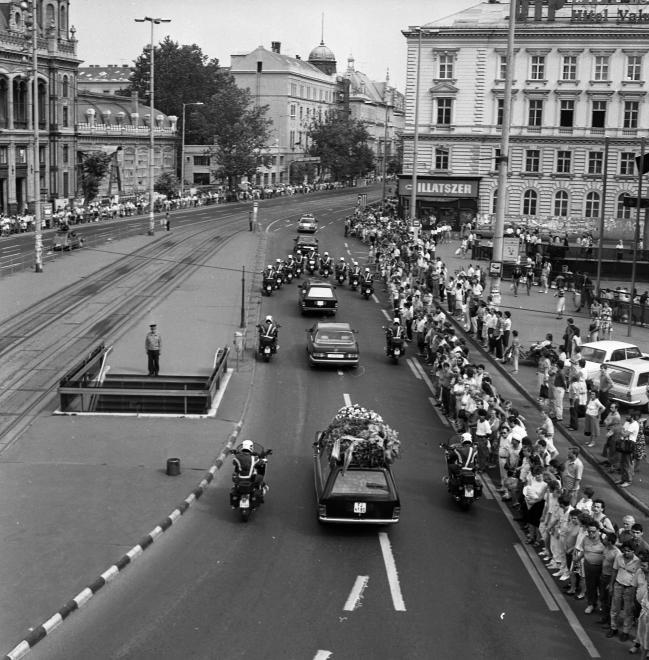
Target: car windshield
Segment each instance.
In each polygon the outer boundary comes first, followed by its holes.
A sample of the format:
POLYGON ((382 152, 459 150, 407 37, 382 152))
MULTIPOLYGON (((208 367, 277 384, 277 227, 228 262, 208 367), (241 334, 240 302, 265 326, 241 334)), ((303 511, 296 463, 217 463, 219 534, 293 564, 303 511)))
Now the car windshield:
POLYGON ((382 471, 360 470, 339 471, 331 491, 331 495, 379 495, 389 493, 389 489, 385 475, 382 471))
POLYGON ((603 363, 606 358, 606 353, 603 349, 593 348, 595 347, 582 346, 581 351, 581 357, 587 361, 598 363, 603 363))
POLYGON ((353 336, 351 332, 345 331, 328 330, 328 331, 321 330, 316 333, 315 342, 323 342, 331 344, 348 344, 353 343, 353 336))
POLYGON ((313 286, 308 289, 307 296, 309 297, 316 298, 320 298, 333 299, 334 297, 333 292, 330 288, 326 287, 313 286))
POLYGON ((631 382, 632 378, 632 372, 628 370, 610 369, 610 376, 613 382, 618 385, 623 386, 629 386, 631 382))

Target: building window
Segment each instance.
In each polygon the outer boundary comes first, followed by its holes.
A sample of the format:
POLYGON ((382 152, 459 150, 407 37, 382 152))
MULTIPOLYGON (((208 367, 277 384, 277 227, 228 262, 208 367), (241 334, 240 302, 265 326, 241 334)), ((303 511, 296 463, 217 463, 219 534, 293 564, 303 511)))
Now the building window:
POLYGON ((502 80, 506 79, 507 65, 507 60, 506 55, 500 55, 499 60, 499 66, 498 79, 502 80))
POLYGON ((8 147, 6 146, 0 146, 0 165, 6 165, 8 162, 8 147))
POLYGON ((603 163, 604 157, 603 152, 599 151, 592 151, 588 153, 588 159, 587 170, 588 174, 593 175, 603 175, 603 163))
POLYGON ((575 102, 571 99, 565 99, 560 101, 560 127, 573 127, 574 117, 574 108, 575 102))
POLYGON ((564 81, 576 81, 577 65, 577 57, 573 55, 565 55, 562 59, 562 64, 561 79, 564 81))
POLYGON ((623 129, 637 129, 638 123, 639 101, 624 101, 623 122, 623 129))
POLYGON ((504 99, 500 98, 496 100, 496 126, 500 127, 503 123, 504 111, 504 99))
POLYGON ((626 80, 631 81, 639 81, 643 78, 641 77, 642 61, 642 57, 638 55, 630 55, 627 57, 626 70, 626 80))
POLYGON ((495 171, 499 171, 500 163, 500 157, 501 151, 500 147, 496 147, 493 151, 494 157, 494 168, 493 168, 495 171))
POLYGON ((68 98, 69 92, 69 88, 68 77, 64 76, 62 80, 62 92, 61 94, 63 98, 68 98))
POLYGON ((69 110, 68 106, 63 106, 62 109, 62 126, 66 128, 69 127, 69 110))
POLYGON ((530 149, 525 151, 525 172, 532 173, 538 173, 540 170, 540 150, 534 149, 530 149))
POLYGON ((303 119, 304 113, 304 109, 301 105, 299 111, 299 118, 301 122, 303 119))
POLYGON ((289 140, 290 148, 293 149, 295 148, 295 131, 293 130, 292 129, 289 133, 289 140))
POLYGON ((600 215, 600 198, 599 193, 595 192, 589 192, 586 196, 584 213, 585 217, 590 218, 598 218, 600 215))
POLYGON ((607 102, 603 100, 596 100, 592 102, 592 113, 591 124, 593 128, 604 128, 606 116, 607 102))
POLYGON ((529 127, 542 127, 543 107, 543 100, 539 99, 531 99, 529 102, 529 112, 528 123, 529 127))
POLYGON ((565 190, 560 190, 555 194, 554 203, 554 215, 557 216, 566 217, 568 214, 568 207, 569 199, 568 194, 565 190))
POLYGON ((304 98, 304 86, 302 85, 301 84, 299 90, 300 88, 299 96, 300 98, 304 98))
POLYGON ((67 172, 63 172, 63 197, 67 199, 70 195, 69 186, 69 173, 67 172))
POLYGON ((26 164, 27 160, 27 148, 21 145, 17 145, 15 152, 15 159, 17 164, 26 164))
POLYGON ((63 145, 62 150, 62 160, 63 164, 68 164, 69 162, 69 146, 67 145, 63 145))
POLYGON ((210 155, 195 155, 193 158, 193 162, 194 166, 210 167, 210 155))
POLYGON ((46 161, 46 147, 40 144, 39 149, 39 164, 41 168, 45 167, 46 161))
POLYGON ((436 124, 439 125, 450 126, 452 122, 452 115, 453 99, 449 98, 439 98, 437 101, 437 109, 436 124))
POLYGON ((290 86, 290 95, 294 97, 297 95, 297 84, 295 83, 291 83, 290 86))
POLYGON ((492 203, 491 212, 492 214, 496 214, 497 210, 498 190, 496 188, 492 194, 492 203))
POLYGON ((296 117, 296 106, 295 104, 291 104, 290 107, 290 117, 291 119, 295 119, 296 117))
POLYGON ((625 193, 622 194, 617 197, 616 212, 616 217, 623 219, 630 219, 632 216, 632 208, 624 205, 624 200, 628 195, 625 193))
POLYGON ((571 170, 571 152, 566 150, 559 150, 557 153, 557 166, 556 171, 560 174, 569 174, 571 170))
POLYGON ((634 175, 635 171, 635 158, 636 154, 633 152, 620 152, 620 170, 619 172, 621 176, 630 176, 634 175))
POLYGON ((453 79, 453 72, 454 56, 447 54, 440 54, 439 59, 439 79, 444 79, 448 80, 453 79))
POLYGON ((435 149, 435 155, 434 168, 437 170, 449 170, 449 151, 447 148, 439 147, 435 149))
POLYGON ((594 81, 608 81, 609 77, 608 73, 609 71, 609 56, 595 56, 594 63, 594 81))
POLYGON ((536 215, 537 211, 537 203, 538 197, 536 191, 530 189, 526 190, 523 196, 523 205, 522 214, 528 216, 532 215, 536 215))
POLYGON ((532 56, 531 61, 531 71, 530 80, 545 80, 545 56, 532 56))

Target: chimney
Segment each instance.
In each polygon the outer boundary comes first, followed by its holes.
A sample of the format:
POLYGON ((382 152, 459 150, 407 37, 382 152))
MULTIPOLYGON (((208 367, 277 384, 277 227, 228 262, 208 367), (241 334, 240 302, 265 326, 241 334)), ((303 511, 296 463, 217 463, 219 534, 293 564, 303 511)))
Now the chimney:
POLYGON ((281 50, 281 42, 276 41, 272 41, 274 42, 271 42, 271 48, 272 52, 279 54, 280 54, 281 50))

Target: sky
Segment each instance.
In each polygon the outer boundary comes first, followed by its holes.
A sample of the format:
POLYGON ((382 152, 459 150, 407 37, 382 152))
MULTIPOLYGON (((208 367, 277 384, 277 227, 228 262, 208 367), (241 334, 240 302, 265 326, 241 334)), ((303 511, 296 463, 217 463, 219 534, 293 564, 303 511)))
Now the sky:
POLYGON ((306 59, 311 49, 320 44, 322 33, 325 43, 336 56, 338 73, 345 72, 349 55, 355 59, 355 69, 364 73, 374 80, 383 81, 389 68, 390 83, 400 91, 405 92, 406 64, 406 41, 401 31, 411 25, 421 25, 478 4, 481 0, 329 0, 319 3, 314 0, 70 0, 70 23, 75 26, 79 58, 85 61, 82 65, 131 64, 151 40, 150 23, 135 23, 134 18, 149 17, 171 19, 171 23, 155 25, 154 42, 158 43, 167 35, 180 44, 196 43, 209 58, 217 58, 222 66, 230 66, 230 54, 251 52, 260 44, 270 50, 272 40, 281 42, 281 53, 306 59))

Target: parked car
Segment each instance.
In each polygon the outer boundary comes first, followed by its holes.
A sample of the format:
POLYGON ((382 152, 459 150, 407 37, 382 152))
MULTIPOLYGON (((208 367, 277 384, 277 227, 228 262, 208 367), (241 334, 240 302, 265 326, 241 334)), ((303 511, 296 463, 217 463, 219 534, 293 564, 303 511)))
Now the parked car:
POLYGON ((298 232, 311 233, 315 233, 318 228, 318 224, 316 218, 310 213, 304 213, 300 218, 298 222, 297 229, 298 232))
POLYGON ((334 285, 330 282, 317 279, 308 279, 298 286, 299 292, 299 305, 301 313, 315 312, 332 316, 336 314, 338 303, 334 285))
POLYGON ((647 357, 636 345, 624 342, 609 340, 604 340, 600 341, 581 344, 581 356, 586 362, 585 370, 587 379, 596 377, 599 373, 601 364, 605 362, 617 363, 632 359, 647 357))
POLYGON ((300 253, 306 256, 315 251, 318 251, 318 239, 313 236, 298 236, 294 239, 295 243, 293 250, 294 254, 300 253))
POLYGON ((613 386, 610 391, 610 397, 624 406, 642 408, 644 412, 649 412, 649 360, 642 358, 637 358, 609 364, 609 374, 613 382, 613 386))
POLYGON ((70 250, 82 247, 84 242, 82 238, 75 231, 67 230, 60 230, 55 233, 53 241, 53 250, 70 250))
POLYGON ((357 367, 359 363, 359 347, 355 335, 356 331, 352 329, 349 323, 343 322, 318 322, 307 330, 307 355, 311 366, 324 365, 347 366, 357 367))
POLYGON ((341 463, 331 459, 325 448, 321 446, 319 432, 314 445, 314 472, 318 521, 325 523, 388 524, 398 523, 400 515, 400 500, 392 472, 389 466, 379 467, 365 467, 352 463, 345 468, 341 463))

